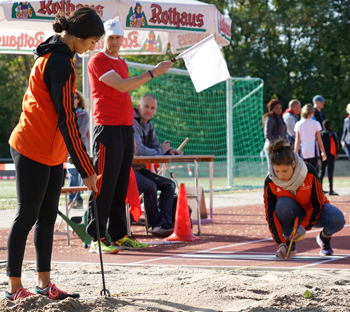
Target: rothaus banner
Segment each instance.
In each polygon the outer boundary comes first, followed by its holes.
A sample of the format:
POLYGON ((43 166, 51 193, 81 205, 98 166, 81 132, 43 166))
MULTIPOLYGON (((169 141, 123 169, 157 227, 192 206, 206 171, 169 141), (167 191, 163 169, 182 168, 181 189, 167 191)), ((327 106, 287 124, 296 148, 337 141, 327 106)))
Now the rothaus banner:
POLYGON ((124 29, 147 29, 160 30, 164 31, 182 33, 190 32, 198 34, 197 38, 203 38, 203 34, 215 31, 217 36, 222 38, 221 42, 227 41, 227 45, 231 38, 231 20, 220 13, 214 5, 198 2, 193 2, 189 1, 185 2, 179 1, 163 1, 155 2, 147 1, 122 1, 119 5, 118 9, 119 19, 122 24, 124 29))
POLYGON ((1 32, 0 39, 0 53, 21 54, 33 54, 33 49, 35 48, 48 37, 52 35, 52 32, 44 31, 32 31, 28 32, 24 30, 13 29, 9 29, 1 32))
MULTIPOLYGON (((132 31, 125 31, 121 49, 120 51, 120 55, 143 55, 151 54, 155 55, 165 54, 169 43, 169 35, 166 33, 150 31, 141 31, 136 30, 132 31)), ((19 54, 33 54, 33 50, 42 42, 55 33, 52 31, 29 31, 14 29, 8 29, 1 32, 0 39, 0 53, 19 54)), ((96 51, 101 51, 103 48, 103 42, 101 39, 96 46, 96 51)))
POLYGON ((217 23, 213 23, 205 33, 185 32, 170 32, 170 40, 172 52, 173 54, 177 54, 183 52, 197 43, 208 37, 212 34, 214 34, 216 42, 221 46, 225 46, 229 43, 231 35, 231 21, 229 18, 225 17, 217 10, 217 23))
POLYGON ((48 22, 52 23, 55 18, 56 13, 60 10, 64 11, 68 15, 75 10, 82 7, 89 7, 94 8, 104 21, 113 18, 116 14, 117 10, 116 1, 103 1, 105 0, 97 1, 86 0, 78 1, 64 0, 56 1, 52 0, 44 1, 39 1, 35 0, 33 1, 22 2, 6 1, 1 1, 0 3, 3 8, 5 16, 8 21, 17 21, 48 22))
MULTIPOLYGON (((63 10, 68 15, 77 8, 87 6, 95 9, 103 21, 114 18, 122 23, 125 33, 121 54, 165 54, 170 42, 173 54, 180 53, 214 33, 216 42, 222 46, 229 44, 231 36, 231 20, 220 13, 214 5, 192 0, 177 0, 172 3, 170 0, 150 1, 106 0, 64 0, 56 1, 52 0, 40 1, 36 0, 25 2, 6 1, 0 0, 0 52, 7 53, 18 51, 18 53, 31 53, 32 48, 36 46, 48 36, 53 34, 52 25, 55 15, 59 10, 63 10)), ((100 43, 98 49, 102 48, 100 43)))
MULTIPOLYGON (((136 30, 130 30, 124 31, 124 36, 121 48, 119 52, 120 55, 134 55, 132 54, 141 55, 145 55, 149 54, 156 55, 165 54, 167 50, 169 42, 169 34, 167 33, 155 31, 144 31, 134 29, 136 30)), ((97 51, 103 50, 103 42, 101 39, 96 46, 97 51)))

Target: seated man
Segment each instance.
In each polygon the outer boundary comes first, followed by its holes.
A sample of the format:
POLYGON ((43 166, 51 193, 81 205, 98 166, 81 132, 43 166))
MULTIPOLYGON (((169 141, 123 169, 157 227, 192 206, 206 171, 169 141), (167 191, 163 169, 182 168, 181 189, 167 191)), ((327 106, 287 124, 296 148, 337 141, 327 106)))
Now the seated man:
MULTIPOLYGON (((157 236, 169 236, 173 231, 174 226, 172 220, 173 201, 175 189, 175 184, 171 179, 158 175, 147 169, 142 165, 133 165, 134 170, 139 192, 144 194, 144 205, 146 212, 149 225, 152 228, 151 233, 157 236), (157 202, 157 190, 161 191, 158 206, 157 202)), ((138 107, 134 109, 134 135, 136 147, 136 156, 169 155, 182 155, 182 152, 172 149, 168 141, 163 142, 161 145, 159 142, 154 127, 151 121, 157 109, 157 99, 152 95, 145 95, 142 98, 138 107)))

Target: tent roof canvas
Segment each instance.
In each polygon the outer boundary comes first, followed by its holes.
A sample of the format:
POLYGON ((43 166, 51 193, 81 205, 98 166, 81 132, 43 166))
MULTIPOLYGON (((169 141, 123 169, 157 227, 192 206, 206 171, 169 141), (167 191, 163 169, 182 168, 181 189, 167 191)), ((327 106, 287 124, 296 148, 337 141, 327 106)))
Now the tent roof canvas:
POLYGON ((146 0, 133 1, 129 0, 58 0, 44 1, 34 0, 26 2, 4 0, 0 0, 0 53, 32 53, 32 49, 46 38, 53 34, 52 23, 58 10, 63 9, 67 14, 71 11, 82 6, 88 6, 94 8, 100 15, 103 21, 114 18, 121 22, 125 31, 125 41, 121 50, 121 54, 164 54, 170 42, 173 54, 179 53, 213 33, 219 45, 228 45, 231 37, 231 20, 220 13, 214 5, 194 0, 160 0, 156 1, 146 0))

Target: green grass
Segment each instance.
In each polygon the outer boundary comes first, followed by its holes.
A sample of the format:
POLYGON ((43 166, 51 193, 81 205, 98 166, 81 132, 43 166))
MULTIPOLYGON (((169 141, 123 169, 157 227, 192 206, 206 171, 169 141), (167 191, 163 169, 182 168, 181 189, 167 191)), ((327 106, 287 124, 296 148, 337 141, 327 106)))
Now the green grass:
MULTIPOLYGON (((0 180, 0 186, 1 190, 0 195, 0 210, 13 209, 15 209, 17 205, 16 186, 16 181, 14 180, 0 180)), ((59 205, 65 205, 65 196, 61 194, 60 198, 59 205)), ((83 192, 82 197, 86 202, 88 196, 87 192, 83 192)), ((67 179, 65 185, 69 183, 68 182, 67 179)))

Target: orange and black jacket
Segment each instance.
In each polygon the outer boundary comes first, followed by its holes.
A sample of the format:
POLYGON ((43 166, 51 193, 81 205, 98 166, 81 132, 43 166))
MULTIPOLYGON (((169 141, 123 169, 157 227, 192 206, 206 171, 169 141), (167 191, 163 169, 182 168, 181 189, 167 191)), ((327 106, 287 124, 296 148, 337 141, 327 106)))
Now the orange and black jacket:
POLYGON ((302 208, 306 213, 305 217, 300 223, 306 230, 310 230, 316 223, 322 213, 324 204, 329 202, 322 190, 322 187, 315 168, 311 164, 306 164, 308 172, 304 181, 298 189, 295 196, 289 191, 277 186, 268 176, 265 181, 264 192, 264 199, 266 219, 269 225, 269 229, 276 244, 287 243, 283 235, 282 227, 276 215, 275 209, 278 198, 283 197, 289 197, 295 200, 302 208))
POLYGON ((83 178, 90 176, 95 173, 85 147, 81 141, 77 125, 77 120, 74 108, 74 100, 76 75, 73 64, 73 59, 75 52, 70 51, 67 45, 61 42, 56 36, 52 36, 34 50, 35 62, 29 80, 29 86, 23 98, 23 110, 18 124, 13 131, 9 140, 10 145, 21 154, 33 160, 46 165, 53 166, 61 164, 66 161, 68 150, 75 166, 83 178))

